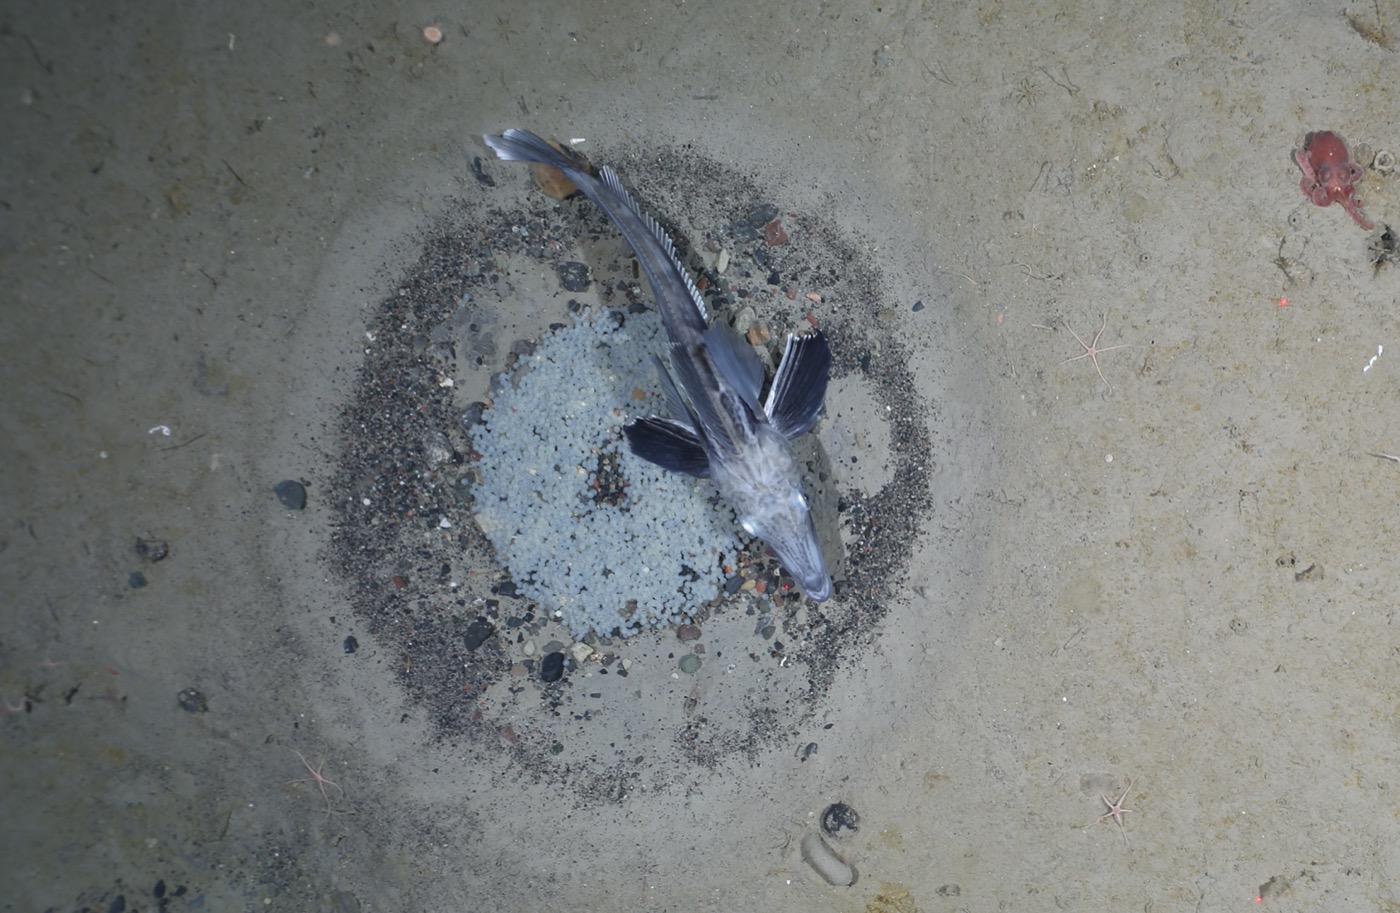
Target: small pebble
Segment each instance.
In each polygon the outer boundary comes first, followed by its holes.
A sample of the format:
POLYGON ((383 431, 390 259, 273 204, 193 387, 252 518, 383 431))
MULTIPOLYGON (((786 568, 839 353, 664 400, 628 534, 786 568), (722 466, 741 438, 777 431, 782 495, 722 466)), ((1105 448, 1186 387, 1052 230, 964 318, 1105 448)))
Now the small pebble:
POLYGON ((558 681, 563 676, 565 655, 557 651, 544 656, 541 666, 541 680, 547 683, 558 681))
POLYGON ((772 204, 762 204, 753 208, 743 217, 732 224, 731 229, 735 236, 742 241, 755 240, 762 234, 765 225, 778 215, 778 207, 772 204))
POLYGON ((693 674, 701 668, 702 662, 701 658, 693 654, 687 654, 679 660, 679 670, 688 674, 693 674))
POLYGON ((750 344, 756 346, 762 346, 767 344, 772 338, 772 333, 769 324, 765 322, 759 321, 751 324, 747 330, 746 337, 750 344))
POLYGON ((144 588, 148 582, 143 573, 139 571, 135 571, 129 575, 128 582, 130 588, 135 589, 144 588))
POLYGON ((697 639, 701 636, 701 632, 698 626, 691 624, 683 624, 678 627, 676 633, 678 641, 685 642, 689 642, 697 639))
POLYGON ((294 480, 285 480, 274 486, 274 493, 281 504, 291 510, 301 510, 305 508, 307 500, 307 493, 304 485, 294 480))
POLYGON ((494 626, 483 617, 479 616, 472 621, 464 635, 464 643, 467 651, 474 651, 482 645, 494 632, 494 626))
POLYGON ((859 816, 852 807, 841 801, 830 805, 824 810, 821 816, 821 828, 828 836, 837 837, 857 834, 859 830, 859 816))
POLYGON ((358 648, 358 640, 352 635, 348 635, 343 642, 343 649, 346 654, 352 654, 356 652, 358 648))
POLYGON ((561 286, 566 290, 572 292, 583 292, 588 289, 590 282, 588 267, 583 263, 576 261, 568 261, 555 266, 561 286))
POLYGON ((135 545, 135 550, 138 557, 151 563, 157 563, 169 556, 169 544, 163 540, 138 538, 135 545))
POLYGON ((195 713, 202 713, 208 710, 207 699, 201 692, 194 688, 187 688, 177 693, 177 700, 181 708, 188 712, 195 713))

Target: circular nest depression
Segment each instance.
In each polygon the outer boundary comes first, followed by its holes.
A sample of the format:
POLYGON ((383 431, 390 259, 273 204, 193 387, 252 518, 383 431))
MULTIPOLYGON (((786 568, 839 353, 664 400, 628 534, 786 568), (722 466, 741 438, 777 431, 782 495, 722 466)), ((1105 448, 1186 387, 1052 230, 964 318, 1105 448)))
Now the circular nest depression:
MULTIPOLYGON (((845 410, 865 425, 842 439, 868 442, 831 458, 821 441, 834 433, 830 394, 826 419, 796 444, 837 587, 833 599, 818 605, 802 598, 759 543, 751 543, 713 598, 695 608, 691 623, 619 637, 600 631, 579 642, 554 619, 553 607, 524 598, 473 519, 473 436, 494 389, 551 328, 564 327, 585 307, 624 321, 652 304, 624 241, 594 205, 580 197, 558 201, 532 187, 527 169, 512 163, 475 161, 476 188, 422 237, 422 255, 371 314, 364 360, 338 424, 341 443, 329 488, 334 520, 326 557, 359 621, 379 640, 412 708, 471 765, 567 787, 583 802, 619 801, 630 794, 683 787, 694 770, 783 749, 805 759, 820 750, 819 709, 839 670, 856 663, 873 642, 875 629, 901 591, 921 521, 930 512, 930 418, 937 409, 915 391, 903 343, 882 330, 886 293, 872 259, 819 212, 791 211, 753 179, 689 150, 672 148, 608 157, 642 207, 664 225, 701 288, 714 317, 778 348, 787 331, 819 323, 833 349, 832 386, 875 408, 845 410), (873 482, 851 469, 860 459, 882 466, 873 482)), ((599 541, 600 560, 619 545, 599 541)))

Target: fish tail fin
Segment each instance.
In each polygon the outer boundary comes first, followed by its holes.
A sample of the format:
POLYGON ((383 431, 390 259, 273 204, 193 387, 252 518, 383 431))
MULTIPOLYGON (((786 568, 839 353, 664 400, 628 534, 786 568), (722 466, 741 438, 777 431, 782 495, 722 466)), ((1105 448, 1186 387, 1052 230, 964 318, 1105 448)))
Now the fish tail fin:
POLYGON ((581 162, 553 146, 541 137, 527 130, 509 129, 498 135, 487 135, 482 138, 496 153, 499 159, 547 165, 566 172, 584 170, 585 166, 581 162))

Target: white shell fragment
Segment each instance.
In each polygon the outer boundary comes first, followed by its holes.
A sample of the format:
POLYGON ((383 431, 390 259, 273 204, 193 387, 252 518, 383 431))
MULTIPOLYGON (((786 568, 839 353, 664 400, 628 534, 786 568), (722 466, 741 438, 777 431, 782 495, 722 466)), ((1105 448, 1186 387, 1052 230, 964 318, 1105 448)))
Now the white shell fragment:
POLYGON ((843 887, 852 885, 856 878, 856 871, 838 856, 827 844, 819 833, 809 833, 801 842, 801 853, 804 860, 829 884, 843 887))

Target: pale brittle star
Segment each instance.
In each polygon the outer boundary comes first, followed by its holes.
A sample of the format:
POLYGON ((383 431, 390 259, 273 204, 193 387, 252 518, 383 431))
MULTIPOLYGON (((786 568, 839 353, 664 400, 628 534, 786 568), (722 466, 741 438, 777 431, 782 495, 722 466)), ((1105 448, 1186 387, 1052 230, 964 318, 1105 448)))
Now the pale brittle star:
POLYGON ((335 811, 326 790, 326 786, 334 787, 342 798, 345 791, 336 783, 324 777, 322 771, 326 762, 324 758, 319 765, 314 768, 300 751, 294 749, 290 749, 297 755, 310 774, 311 777, 288 781, 289 785, 300 783, 314 782, 322 795, 327 804, 327 816, 331 815, 335 811))
POLYGON ((1123 814, 1134 811, 1123 807, 1127 795, 1131 789, 1133 780, 1129 780, 1125 788, 1116 801, 1110 801, 1107 796, 1100 794, 1099 798, 1104 803, 1108 810, 1093 821, 1079 827, 1084 829, 1111 818, 1116 823, 1126 847, 1129 843, 1122 819, 1123 814))
POLYGON ((1113 388, 1104 375, 1096 359, 1099 354, 1121 348, 1130 347, 1131 344, 1122 344, 1098 349, 1097 343, 1106 326, 1106 314, 1103 314, 1100 329, 1094 335, 1090 343, 1085 343, 1070 327, 1066 327, 1074 338, 1085 350, 1082 354, 1065 359, 1061 364, 1085 358, 1091 359, 1098 374, 1111 393, 1113 388))

